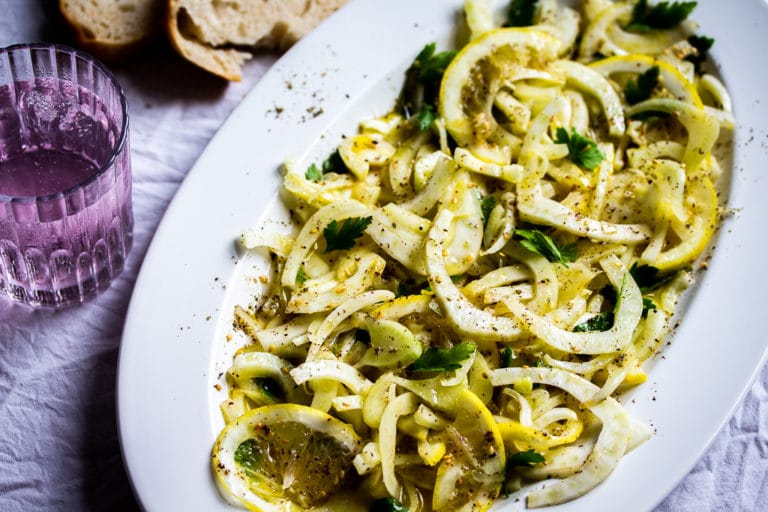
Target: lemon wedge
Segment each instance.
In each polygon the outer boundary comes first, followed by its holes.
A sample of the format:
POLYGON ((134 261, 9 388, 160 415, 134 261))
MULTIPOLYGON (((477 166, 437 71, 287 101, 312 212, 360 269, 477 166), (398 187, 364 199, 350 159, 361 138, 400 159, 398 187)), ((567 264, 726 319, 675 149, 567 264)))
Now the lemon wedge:
POLYGON ((212 461, 218 484, 227 496, 235 497, 243 505, 254 510, 301 510, 321 504, 344 485, 347 476, 352 474, 352 460, 361 449, 362 442, 351 426, 316 409, 298 404, 275 404, 253 409, 225 427, 214 445, 212 461))

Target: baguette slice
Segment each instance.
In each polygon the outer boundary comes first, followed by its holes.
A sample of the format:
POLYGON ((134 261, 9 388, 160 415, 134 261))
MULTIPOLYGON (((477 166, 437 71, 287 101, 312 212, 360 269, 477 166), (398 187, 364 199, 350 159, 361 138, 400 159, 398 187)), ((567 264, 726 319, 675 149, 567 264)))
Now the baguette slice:
POLYGON ((239 81, 242 76, 241 65, 252 56, 251 51, 258 49, 286 49, 347 1, 342 0, 229 0, 225 2, 214 0, 169 0, 167 16, 167 31, 172 44, 183 57, 204 69, 228 80, 239 81))
POLYGON ((59 8, 65 20, 74 30, 78 45, 98 58, 108 63, 114 63, 125 59, 135 54, 155 37, 162 32, 162 23, 166 0, 59 0, 59 8))

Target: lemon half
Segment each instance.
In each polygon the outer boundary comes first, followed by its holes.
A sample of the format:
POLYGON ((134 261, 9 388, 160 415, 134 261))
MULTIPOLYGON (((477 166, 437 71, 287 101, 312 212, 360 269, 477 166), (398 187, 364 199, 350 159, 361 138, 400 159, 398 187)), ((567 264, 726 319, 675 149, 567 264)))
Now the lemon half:
POLYGON ((314 507, 321 504, 344 485, 346 477, 352 474, 352 460, 361 448, 361 440, 351 426, 319 410, 296 404, 275 404, 253 409, 225 427, 214 445, 212 461, 219 485, 223 487, 225 496, 233 496, 251 510, 300 510, 314 507))

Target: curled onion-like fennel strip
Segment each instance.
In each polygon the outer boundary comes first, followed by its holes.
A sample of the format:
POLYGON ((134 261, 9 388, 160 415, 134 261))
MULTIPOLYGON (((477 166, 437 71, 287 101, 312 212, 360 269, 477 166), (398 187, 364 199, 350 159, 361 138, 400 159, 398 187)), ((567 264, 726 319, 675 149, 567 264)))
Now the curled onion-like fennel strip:
POLYGON ((621 351, 632 342, 632 334, 641 318, 643 307, 642 294, 631 275, 622 271, 622 266, 616 257, 610 256, 601 262, 610 282, 619 293, 618 304, 613 325, 607 331, 591 332, 572 332, 559 328, 543 317, 534 313, 513 296, 509 296, 504 303, 517 319, 522 327, 536 336, 548 345, 564 352, 586 354, 599 354, 621 351))
POLYGON ((312 345, 310 351, 310 355, 317 352, 319 347, 343 321, 354 313, 374 305, 378 303, 387 301, 395 298, 395 294, 388 290, 371 290, 362 293, 350 299, 343 303, 326 316, 322 323, 317 329, 308 333, 309 340, 312 345))
POLYGON ((289 374, 290 370, 293 369, 293 365, 287 361, 275 355, 264 352, 255 351, 238 354, 234 359, 233 365, 228 373, 241 389, 250 389, 257 385, 253 382, 253 378, 269 378, 277 382, 283 392, 289 394, 296 388, 296 384, 289 374))
MULTIPOLYGON (((368 290, 373 284, 375 279, 383 272, 386 262, 382 257, 364 249, 353 253, 351 258, 347 257, 352 268, 350 272, 340 276, 329 273, 323 276, 305 281, 301 288, 294 290, 285 308, 287 313, 315 313, 333 309, 345 301, 368 290)), ((339 265, 344 266, 343 259, 339 265)))
POLYGON ((556 73, 560 73, 566 76, 568 83, 572 83, 582 90, 592 95, 602 106, 608 123, 610 135, 619 136, 623 134, 625 129, 624 113, 621 101, 617 93, 604 76, 587 66, 570 60, 558 60, 550 64, 550 70, 556 73))
POLYGON ((398 396, 388 404, 382 413, 379 428, 379 451, 381 455, 381 467, 385 486, 390 495, 397 499, 401 498, 401 486, 395 474, 395 466, 397 435, 397 422, 400 417, 414 413, 418 405, 417 397, 411 393, 407 392, 398 396))
MULTIPOLYGON (((598 403, 586 406, 602 423, 602 428, 593 449, 579 472, 544 488, 531 491, 527 497, 527 505, 532 508, 557 504, 571 500, 584 494, 599 484, 611 473, 625 453, 632 435, 633 425, 627 413, 615 399, 609 397, 598 403)), ((582 403, 586 403, 600 389, 591 382, 562 370, 546 368, 506 368, 494 370, 491 374, 491 380, 495 386, 511 385, 517 380, 526 378, 535 383, 543 384, 563 389, 582 403)))
POLYGON ((443 254, 447 238, 454 215, 449 209, 444 207, 437 214, 425 243, 426 262, 429 281, 433 291, 440 302, 441 307, 454 328, 461 334, 484 340, 509 340, 516 339, 522 332, 516 322, 509 318, 497 316, 476 307, 463 295, 452 281, 447 269, 443 254))
POLYGON ((314 381, 319 379, 335 381, 345 385, 353 394, 361 394, 366 392, 371 388, 372 384, 365 376, 352 366, 339 360, 329 359, 318 359, 302 363, 289 371, 290 376, 297 385, 301 385, 307 382, 314 381))
POLYGON ((303 261, 312 250, 328 224, 333 220, 339 220, 351 217, 363 215, 369 211, 368 207, 354 200, 338 200, 321 208, 311 216, 301 229, 286 260, 281 278, 281 286, 290 289, 296 288, 296 277, 303 261))
POLYGON ((662 112, 672 115, 681 122, 688 132, 688 139, 684 159, 687 169, 687 173, 695 173, 701 164, 709 155, 719 135, 720 127, 718 120, 704 110, 688 103, 676 99, 660 98, 650 98, 631 107, 626 111, 629 117, 639 113, 648 112, 662 112))
POLYGON ((541 185, 537 183, 532 185, 527 184, 519 187, 518 206, 521 216, 526 220, 532 223, 556 227, 572 234, 603 242, 615 242, 631 244, 636 244, 647 240, 651 234, 650 229, 645 224, 620 224, 596 220, 577 213, 563 204, 543 196, 541 185))
POLYGON ((418 215, 425 215, 430 212, 450 187, 452 175, 455 169, 455 162, 449 157, 441 153, 437 160, 433 171, 425 187, 413 197, 400 203, 399 206, 418 215))
POLYGON ((371 212, 372 221, 366 231, 373 241, 383 250, 393 258, 415 273, 422 275, 426 273, 422 251, 424 239, 431 225, 430 221, 403 208, 393 203, 389 203, 381 209, 376 209, 371 212))

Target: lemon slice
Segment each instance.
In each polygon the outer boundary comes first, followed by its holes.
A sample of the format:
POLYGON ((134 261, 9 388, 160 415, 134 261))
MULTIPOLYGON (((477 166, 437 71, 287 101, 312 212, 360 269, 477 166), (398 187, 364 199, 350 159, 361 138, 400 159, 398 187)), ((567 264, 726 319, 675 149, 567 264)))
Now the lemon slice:
POLYGON ((464 389, 455 396, 456 403, 450 409, 457 414, 454 423, 447 428, 447 453, 438 467, 432 503, 433 511, 467 511, 480 512, 488 509, 498 495, 503 478, 506 459, 503 441, 498 427, 492 414, 479 398, 469 390, 464 389))
POLYGON ((362 442, 351 426, 316 409, 296 404, 276 404, 253 409, 225 427, 214 445, 212 460, 218 483, 224 495, 232 498, 249 508, 259 510, 300 510, 321 504, 335 491, 341 488, 352 467, 352 459, 360 451, 362 442))
POLYGON ((462 146, 482 145, 495 130, 496 125, 491 112, 495 93, 504 81, 525 67, 543 68, 545 64, 556 58, 561 44, 557 38, 543 31, 531 28, 499 28, 485 33, 462 48, 446 69, 441 85, 439 97, 440 114, 445 119, 447 132, 462 146))
POLYGON ((589 67, 607 77, 617 73, 631 73, 640 74, 655 66, 659 67, 659 81, 673 97, 685 102, 690 103, 698 108, 703 108, 703 104, 695 87, 683 74, 670 64, 646 55, 633 54, 609 57, 589 64, 589 67))
POLYGON ((689 211, 687 222, 672 222, 667 229, 659 231, 652 239, 648 247, 641 256, 641 260, 658 268, 662 271, 674 270, 689 264, 696 260, 707 246, 715 230, 718 214, 718 200, 717 193, 711 180, 705 176, 694 176, 688 180, 685 200, 685 206, 689 211))

